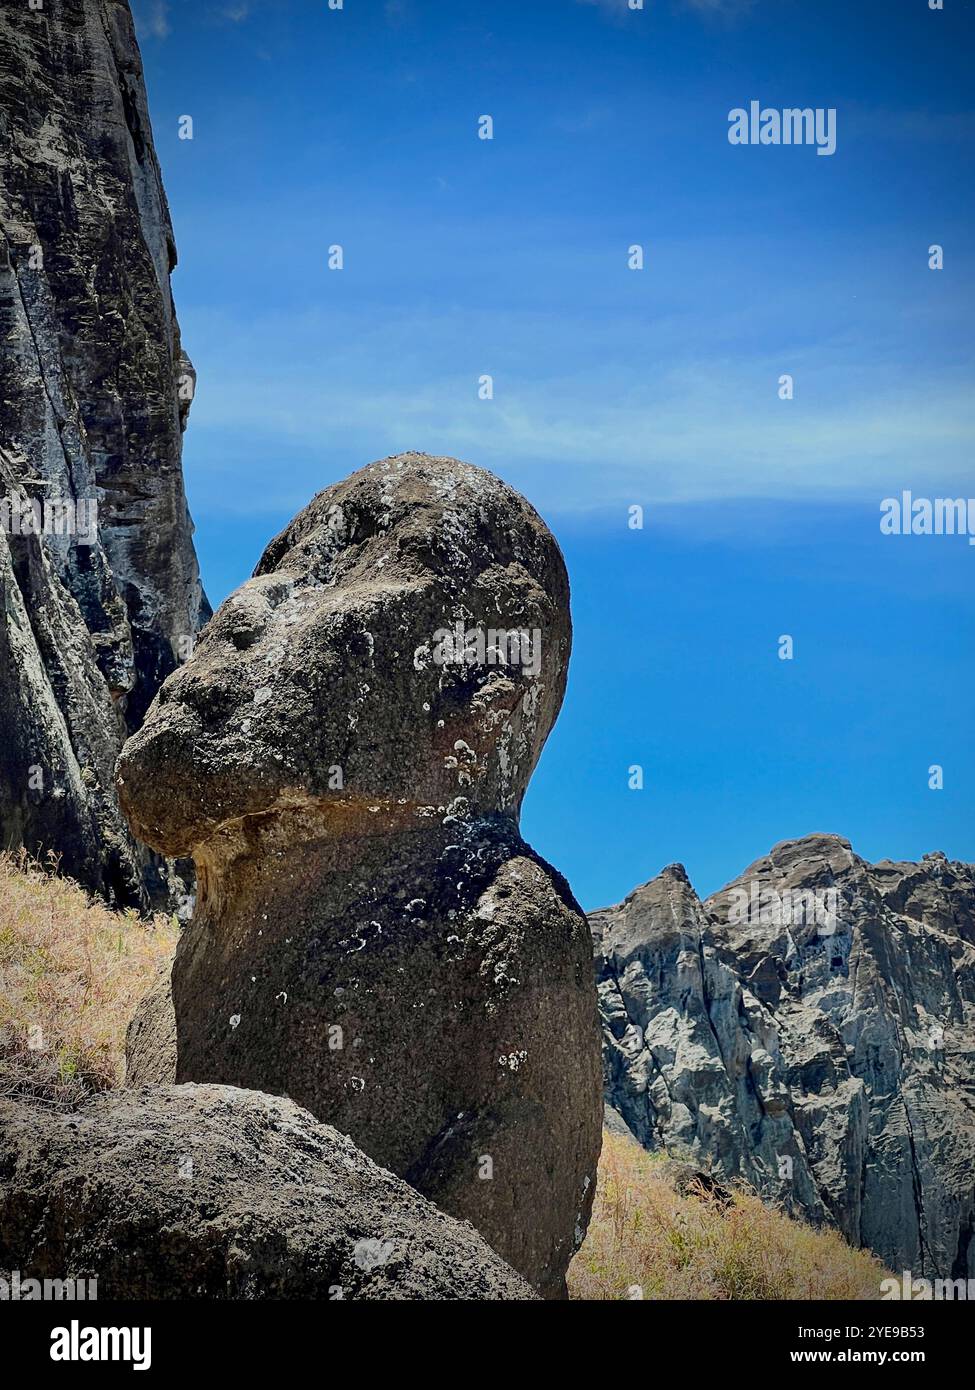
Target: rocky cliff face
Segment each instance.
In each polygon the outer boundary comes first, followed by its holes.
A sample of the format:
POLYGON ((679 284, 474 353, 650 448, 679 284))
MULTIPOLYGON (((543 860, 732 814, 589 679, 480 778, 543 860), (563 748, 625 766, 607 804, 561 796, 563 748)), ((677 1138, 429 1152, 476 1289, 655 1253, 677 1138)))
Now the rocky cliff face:
POLYGON ((177 259, 148 118, 141 66, 128 5, 124 0, 63 0, 38 10, 7 0, 0 4, 0 330, 5 344, 0 365, 0 599, 0 833, 3 845, 56 850, 65 869, 83 882, 126 904, 164 896, 163 869, 131 837, 118 811, 113 785, 113 765, 126 734, 138 725, 161 680, 177 665, 209 611, 201 590, 181 472, 181 437, 193 390, 193 371, 181 348, 168 279, 177 259))
POLYGON ((853 1243, 871 1248, 892 1268, 926 1276, 973 1277, 975 1268, 975 867, 930 854, 920 863, 865 863, 840 837, 819 835, 781 844, 703 905, 680 866, 672 866, 613 908, 591 914, 603 1024, 605 1097, 642 1144, 693 1157, 726 1177, 738 1177, 816 1223, 834 1224, 853 1243))

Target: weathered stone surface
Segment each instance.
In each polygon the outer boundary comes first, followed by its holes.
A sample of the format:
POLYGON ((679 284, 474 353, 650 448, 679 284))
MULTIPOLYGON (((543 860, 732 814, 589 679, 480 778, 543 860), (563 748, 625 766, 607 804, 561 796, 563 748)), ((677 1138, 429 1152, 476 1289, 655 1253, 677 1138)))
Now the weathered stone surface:
POLYGON ((778 1042, 774 1021, 742 985, 733 967, 723 963, 712 946, 707 916, 681 865, 673 865, 629 896, 621 906, 591 914, 603 1026, 606 1098, 643 1146, 710 1164, 718 1174, 745 1179, 760 1191, 792 1208, 800 1204, 816 1219, 825 1214, 794 1131, 790 1094, 777 1064, 778 1042), (792 1160, 792 1180, 779 1176, 779 1157, 792 1160))
MULTIPOLYGON (((141 730, 128 741, 118 767, 123 805, 138 835, 167 854, 192 854, 198 870, 198 908, 178 947, 172 978, 179 1081, 219 1081, 286 1094, 350 1135, 365 1151, 452 1213, 469 1218, 514 1267, 546 1294, 561 1293, 566 1266, 588 1223, 600 1138, 599 1039, 587 925, 567 885, 520 837, 517 820, 524 790, 562 701, 570 643, 567 577, 553 536, 523 499, 489 473, 453 460, 408 454, 375 463, 319 495, 269 547, 253 578, 221 606, 189 663, 166 681, 141 730), (524 659, 495 665, 472 645, 470 664, 452 664, 439 636, 457 622, 467 631, 490 629, 538 634, 524 659)), ((129 1070, 134 1080, 160 1074, 137 1041, 167 1022, 140 1016, 130 1039, 129 1070)), ((167 1008, 158 992, 148 1012, 167 1008)))
POLYGON ((161 967, 127 1028, 125 1043, 126 1075, 129 1080, 137 1078, 140 1084, 174 1084, 177 1076, 177 1050, 176 1023, 172 1000, 171 980, 172 960, 170 955, 161 967))
POLYGON ((865 863, 841 837, 818 835, 780 844, 702 907, 680 866, 671 867, 616 907, 591 914, 603 1024, 606 1098, 643 1145, 684 1155, 726 1177, 739 1177, 813 1221, 834 1223, 852 1243, 872 1248, 889 1266, 927 1276, 971 1277, 975 1272, 975 1093, 975 869, 935 853, 918 864, 865 863))
POLYGON ((128 904, 166 897, 165 868, 134 843, 118 810, 113 781, 114 763, 128 730, 137 726, 160 681, 178 663, 180 639, 191 639, 208 610, 202 594, 181 475, 181 436, 194 376, 180 344, 168 278, 175 262, 172 230, 153 149, 139 57, 128 6, 123 0, 62 0, 56 5, 4 4, 0 10, 0 421, 0 500, 20 513, 26 500, 97 506, 97 534, 84 511, 38 535, 15 534, 11 523, 0 526, 0 829, 3 844, 57 852, 64 869, 89 886, 128 904))
POLYGON ((446 1216, 402 1181, 375 1165, 346 1138, 285 1099, 221 1086, 172 1086, 106 1093, 72 1113, 60 1113, 34 1103, 0 1101, 0 1271, 19 1271, 22 1279, 98 1279, 98 1299, 269 1299, 466 1300, 533 1299, 533 1292, 469 1225, 446 1216))

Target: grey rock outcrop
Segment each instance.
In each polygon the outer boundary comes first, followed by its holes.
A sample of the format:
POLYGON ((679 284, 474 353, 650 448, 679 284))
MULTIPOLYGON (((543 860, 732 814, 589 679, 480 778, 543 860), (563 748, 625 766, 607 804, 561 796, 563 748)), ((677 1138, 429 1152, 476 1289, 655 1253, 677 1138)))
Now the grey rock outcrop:
POLYGON ((708 1165, 718 1177, 745 1179, 762 1194, 814 1222, 836 1225, 852 1244, 871 1248, 891 1267, 923 1276, 969 1278, 975 1271, 975 869, 934 854, 917 864, 865 863, 841 837, 818 835, 780 844, 702 906, 680 866, 672 866, 617 906, 591 915, 603 1027, 606 1099, 641 1143, 708 1165))
POLYGON ((591 914, 603 1026, 606 1098, 642 1145, 711 1164, 717 1174, 745 1179, 764 1195, 781 1200, 791 1209, 802 1205, 818 1220, 825 1214, 794 1129, 790 1094, 777 1061, 779 1049, 775 1021, 743 987, 733 966, 723 962, 711 943, 709 920, 682 867, 676 864, 630 895, 621 906, 591 914))
POLYGON ((98 1299, 533 1300, 534 1293, 470 1226, 446 1216, 404 1183, 375 1165, 346 1138, 285 1099, 219 1086, 176 1086, 107 1093, 66 1114, 33 1103, 0 1100, 0 1271, 25 1279, 96 1280, 98 1299))
POLYGON ((113 776, 118 751, 209 612, 200 585, 181 473, 181 438, 195 378, 180 343, 168 278, 177 256, 153 147, 140 61, 128 5, 124 0, 62 0, 39 9, 7 2, 0 6, 0 407, 0 771, 0 843, 58 853, 63 869, 90 887, 125 904, 165 900, 167 869, 134 842, 118 809, 113 776))
POLYGON ((129 1031, 129 1073, 135 1082, 165 1076, 169 1009, 175 1010, 176 1080, 224 1082, 289 1095, 454 1215, 469 1218, 508 1262, 546 1295, 560 1295, 568 1262, 588 1225, 600 1139, 599 1034, 588 927, 566 883, 522 841, 517 823, 523 794, 563 697, 571 637, 565 565, 550 531, 522 498, 492 475, 455 460, 408 454, 374 463, 320 494, 268 548, 253 578, 222 605, 188 663, 166 681, 143 726, 126 744, 118 767, 122 803, 138 836, 166 854, 193 855, 200 885, 196 914, 178 944, 170 1001, 156 989, 129 1031))

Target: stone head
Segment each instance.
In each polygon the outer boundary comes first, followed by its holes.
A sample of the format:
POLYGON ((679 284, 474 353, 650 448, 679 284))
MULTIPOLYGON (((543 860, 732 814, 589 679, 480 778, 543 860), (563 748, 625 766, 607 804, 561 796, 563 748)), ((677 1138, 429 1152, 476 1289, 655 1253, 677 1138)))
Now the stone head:
POLYGON ((370 825, 420 823, 450 815, 517 814, 527 783, 562 702, 571 641, 567 576, 558 545, 541 519, 519 494, 488 472, 452 459, 409 453, 375 462, 319 494, 267 548, 252 578, 226 600, 197 641, 192 657, 163 684, 141 729, 126 742, 118 766, 120 799, 137 836, 169 856, 191 853, 224 827, 308 806, 339 834, 369 834, 370 825))

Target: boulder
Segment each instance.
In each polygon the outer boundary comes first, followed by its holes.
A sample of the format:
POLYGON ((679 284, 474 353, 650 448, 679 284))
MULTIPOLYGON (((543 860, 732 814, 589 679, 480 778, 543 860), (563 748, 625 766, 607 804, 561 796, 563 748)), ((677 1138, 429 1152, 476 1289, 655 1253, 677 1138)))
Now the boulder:
MULTIPOLYGON (((195 916, 180 940, 172 973, 172 1006, 157 992, 147 1011, 175 1010, 177 1080, 222 1082, 286 1095, 353 1137, 358 1146, 454 1215, 469 1219, 516 1269, 548 1296, 563 1292, 565 1269, 589 1222, 600 1139, 599 1038, 588 929, 568 886, 520 837, 520 802, 563 697, 571 636, 565 565, 550 531, 523 498, 489 473, 455 460, 407 453, 371 465, 320 494, 268 548, 252 579, 227 600, 207 628, 192 659, 165 683, 142 728, 125 746, 118 768, 121 801, 137 835, 165 854, 193 855, 199 879, 195 916)), ((137 1047, 129 1055, 131 1079, 159 1079, 159 1068, 137 1047)), ((142 1016, 133 1028, 132 1043, 170 1025, 142 1016)))
POLYGON ((375 1165, 345 1137, 287 1100, 229 1087, 187 1085, 109 1092, 66 1114, 32 1102, 0 1100, 0 1271, 26 1279, 97 1280, 97 1299, 180 1299, 459 1300, 533 1299, 534 1293, 469 1225, 448 1217, 404 1183, 375 1165))

